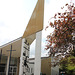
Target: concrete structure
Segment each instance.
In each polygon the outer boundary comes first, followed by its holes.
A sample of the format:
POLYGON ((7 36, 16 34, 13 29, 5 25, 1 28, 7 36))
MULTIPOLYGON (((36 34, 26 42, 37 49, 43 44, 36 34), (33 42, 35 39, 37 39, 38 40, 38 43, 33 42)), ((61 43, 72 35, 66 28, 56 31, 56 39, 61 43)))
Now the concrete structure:
MULTIPOLYGON (((41 70, 40 69, 41 68, 41 32, 43 28, 43 19, 44 17, 43 16, 44 16, 44 0, 38 0, 38 2, 37 2, 36 6, 29 21, 30 19, 25 31, 22 37, 24 39, 25 38, 25 40, 27 40, 28 43, 29 43, 29 46, 36 39, 36 49, 35 49, 35 55, 37 55, 35 56, 35 66, 36 67, 34 71, 34 75, 40 75, 41 70), (38 56, 38 52, 40 55, 38 56), (40 47, 37 49, 38 46, 40 47), (37 69, 38 69, 38 72, 37 72, 37 69), (37 61, 39 61, 37 62, 37 61), (39 39, 39 40, 38 40, 39 39), (39 49, 39 50, 38 50, 39 49), (38 58, 37 58, 38 57, 38 58)), ((20 64, 20 72, 19 75, 21 75, 23 73, 23 74, 27 72, 23 72, 23 70, 21 69, 21 67, 24 66, 22 65, 23 62, 22 62, 23 61, 23 58, 22 58, 23 57, 23 51, 22 51, 22 53, 21 53, 21 57, 20 57, 21 59, 20 59, 21 64, 20 64)), ((22 44, 22 50, 23 50, 23 48, 25 45, 24 44, 25 41, 22 40, 23 41, 23 44, 22 44)), ((25 71, 28 67, 25 66, 25 71)), ((27 58, 24 59, 24 62, 27 58)), ((28 56, 27 56, 28 57, 28 56)), ((28 62, 28 61, 27 61, 28 62)))
POLYGON ((49 75, 51 74, 51 68, 50 67, 48 67, 48 61, 49 61, 49 59, 46 59, 44 60, 42 59, 42 61, 41 61, 41 39, 42 37, 41 36, 42 36, 42 30, 43 30, 43 19, 44 19, 44 0, 38 0, 37 3, 33 12, 32 15, 29 21, 25 31, 24 33, 23 36, 4 45, 0 46, 0 51, 2 52, 0 54, 2 54, 0 55, 1 56, 0 68, 4 68, 0 70, 1 71, 0 73, 1 73, 0 75, 3 74, 3 75, 31 75, 32 72, 34 75, 40 75, 41 72, 44 73, 44 74, 49 75), (35 60, 34 60, 34 64, 32 62, 30 62, 30 60, 28 60, 29 59, 29 51, 30 51, 30 46, 34 40, 36 39, 36 47, 35 47, 35 60), (30 66, 32 66, 33 67, 34 66, 34 70, 30 69, 30 66), (12 52, 11 52, 11 54, 10 54, 10 51, 8 52, 7 50, 11 50, 12 52), (11 50, 11 45, 12 45, 12 50, 11 50), (12 51, 12 50, 16 50, 16 51, 12 51), (10 61, 10 58, 11 58, 11 61, 10 61), (4 55, 2 56, 2 55, 4 55), (10 63, 10 65, 9 64, 10 63), (43 65, 45 65, 43 66, 43 65), (5 66, 3 67, 3 66, 5 66), (46 67, 44 68, 44 67, 46 67), (41 66, 42 66, 42 67, 41 66), (37 71, 38 70, 38 71, 37 71), (1 73, 2 72, 2 73, 1 73))
MULTIPOLYGON (((19 69, 19 75, 27 74, 27 73, 26 71, 29 67, 28 67, 28 63, 27 63, 28 62, 28 58, 29 58, 29 51, 30 49, 29 48, 32 42, 36 39, 36 48, 35 51, 37 52, 35 53, 36 54, 36 57, 35 57, 35 67, 36 67, 34 71, 34 75, 40 75, 40 72, 41 72, 40 68, 41 68, 41 35, 42 35, 42 30, 43 30, 43 18, 44 18, 44 0, 38 0, 36 5, 31 17, 25 30, 26 29, 23 35, 22 38, 20 38, 20 40, 18 41, 16 40, 17 42, 13 41, 14 42, 9 43, 0 47, 0 48, 2 50, 2 54, 5 54, 5 56, 7 56, 8 57, 7 60, 9 61, 7 62, 7 67, 6 67, 7 69, 6 69, 6 73, 7 75, 11 74, 9 72, 11 68, 10 68, 10 65, 9 64, 11 64, 10 60, 11 60, 11 57, 14 57, 14 58, 20 58, 20 67, 19 67, 20 69, 19 69), (12 50, 17 50, 15 52, 12 52, 12 50), (10 50, 11 49, 11 44, 13 49, 12 50, 10 50), (7 52, 7 50, 10 50, 11 52, 7 52), (39 50, 37 48, 39 46, 39 50), (37 69, 38 69, 38 72, 37 72, 37 69), (39 56, 37 55, 40 54, 39 56), (38 39, 40 39, 38 40, 38 39), (10 54, 10 53, 12 53, 10 54), (39 57, 37 58, 37 57, 39 57), (22 43, 21 43, 22 42, 22 43), (38 61, 38 62, 37 61, 38 61)), ((19 64, 18 65, 19 65, 19 64)))

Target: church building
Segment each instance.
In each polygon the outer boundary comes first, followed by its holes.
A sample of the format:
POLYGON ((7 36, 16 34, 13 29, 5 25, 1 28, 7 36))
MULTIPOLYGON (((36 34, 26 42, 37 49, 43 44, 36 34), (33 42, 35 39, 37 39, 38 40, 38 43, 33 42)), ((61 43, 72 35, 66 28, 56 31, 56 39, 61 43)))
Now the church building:
POLYGON ((56 75, 56 74, 59 75, 59 68, 55 69, 52 69, 51 66, 51 58, 49 57, 42 57, 41 59, 41 44, 42 34, 44 19, 44 0, 38 0, 34 10, 31 17, 25 30, 23 36, 12 41, 1 46, 0 47, 0 75, 56 75), (29 58, 30 49, 30 45, 32 44, 34 40, 36 40, 35 47, 35 58, 29 58), (55 70, 55 74, 53 74, 50 72, 54 72, 55 70))

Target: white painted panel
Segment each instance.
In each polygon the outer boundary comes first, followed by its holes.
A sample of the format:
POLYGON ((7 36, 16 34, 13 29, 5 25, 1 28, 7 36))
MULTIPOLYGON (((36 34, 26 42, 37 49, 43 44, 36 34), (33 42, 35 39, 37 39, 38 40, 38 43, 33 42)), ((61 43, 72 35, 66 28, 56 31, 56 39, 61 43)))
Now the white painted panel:
MULTIPOLYGON (((22 42, 21 55, 20 60, 20 64, 19 75, 23 75, 25 73, 26 74, 28 73, 26 73, 28 69, 27 66, 24 65, 24 60, 29 61, 27 60, 29 56, 29 48, 28 41, 27 43, 25 37, 24 39, 23 37, 22 42), (22 54, 25 53, 25 55, 22 54), (25 42, 26 42, 26 43, 25 44, 25 42)), ((27 64, 28 66, 28 63, 27 64)))
POLYGON ((42 31, 40 31, 36 33, 36 41, 35 54, 35 62, 34 71, 34 75, 40 75, 41 71, 41 41, 42 35, 42 31))

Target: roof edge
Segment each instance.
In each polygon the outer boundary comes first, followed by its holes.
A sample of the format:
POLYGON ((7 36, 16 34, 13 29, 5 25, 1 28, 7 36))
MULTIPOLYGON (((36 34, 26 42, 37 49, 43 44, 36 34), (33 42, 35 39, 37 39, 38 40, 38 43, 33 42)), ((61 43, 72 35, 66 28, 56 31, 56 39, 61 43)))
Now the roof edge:
POLYGON ((0 46, 0 48, 4 47, 17 41, 23 38, 21 37, 18 38, 5 44, 0 46))

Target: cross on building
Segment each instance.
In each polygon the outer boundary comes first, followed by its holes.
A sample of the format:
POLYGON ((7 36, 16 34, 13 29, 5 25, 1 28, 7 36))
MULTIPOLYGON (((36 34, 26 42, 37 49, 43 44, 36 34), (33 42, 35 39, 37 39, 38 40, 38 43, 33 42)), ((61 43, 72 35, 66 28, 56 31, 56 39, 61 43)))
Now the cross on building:
POLYGON ((12 51, 16 51, 17 50, 12 50, 12 46, 11 44, 11 49, 6 51, 10 51, 9 60, 8 71, 8 75, 10 75, 10 65, 11 59, 12 51))

